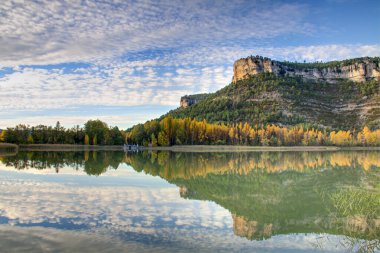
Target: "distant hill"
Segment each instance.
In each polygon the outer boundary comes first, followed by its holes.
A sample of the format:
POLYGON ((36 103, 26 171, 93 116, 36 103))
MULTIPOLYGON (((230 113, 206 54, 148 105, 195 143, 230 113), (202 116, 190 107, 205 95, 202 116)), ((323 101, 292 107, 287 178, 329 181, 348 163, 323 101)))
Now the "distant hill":
POLYGON ((181 107, 171 111, 162 117, 171 116, 178 118, 190 117, 199 120, 205 119, 212 123, 221 123, 248 122, 254 124, 273 124, 290 126, 301 123, 336 129, 346 129, 361 128, 366 125, 372 128, 380 128, 380 57, 372 58, 368 57, 323 63, 299 63, 272 61, 271 59, 258 56, 237 60, 234 64, 234 75, 230 84, 215 93, 186 96, 181 98, 181 107))

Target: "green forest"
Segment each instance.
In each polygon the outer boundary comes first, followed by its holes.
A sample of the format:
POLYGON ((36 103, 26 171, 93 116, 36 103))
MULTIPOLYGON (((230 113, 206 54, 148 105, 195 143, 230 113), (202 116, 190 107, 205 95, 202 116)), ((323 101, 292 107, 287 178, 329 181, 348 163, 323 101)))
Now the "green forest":
POLYGON ((18 125, 12 128, 8 128, 0 133, 0 142, 19 144, 73 144, 96 145, 122 145, 124 142, 123 132, 117 127, 109 127, 106 123, 99 120, 89 120, 84 125, 84 127, 76 126, 72 128, 64 128, 58 121, 54 127, 41 125, 36 126, 18 125))

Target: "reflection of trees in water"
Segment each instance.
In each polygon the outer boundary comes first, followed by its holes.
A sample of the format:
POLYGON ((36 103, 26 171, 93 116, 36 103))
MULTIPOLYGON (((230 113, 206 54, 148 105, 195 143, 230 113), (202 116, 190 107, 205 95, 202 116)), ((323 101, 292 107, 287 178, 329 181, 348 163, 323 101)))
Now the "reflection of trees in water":
POLYGON ((325 233, 347 236, 341 243, 356 242, 353 247, 365 249, 378 244, 378 240, 380 236, 379 207, 379 184, 380 152, 358 152, 301 152, 263 153, 183 153, 158 152, 131 154, 127 154, 125 161, 138 171, 144 171, 149 174, 159 176, 180 187, 180 195, 184 198, 213 201, 232 212, 235 234, 249 239, 260 240, 268 238, 276 234, 305 233, 325 233))
POLYGON ((31 152, 19 152, 14 156, 0 157, 0 161, 7 166, 11 166, 19 170, 32 168, 41 170, 54 168, 58 174, 63 167, 70 167, 76 170, 84 169, 85 172, 90 175, 99 175, 105 172, 108 168, 116 169, 123 160, 124 152, 106 151, 63 152, 51 151, 35 151, 31 152))
POLYGON ((210 173, 215 174, 233 173, 237 174, 244 175, 253 170, 259 170, 265 172, 295 171, 300 172, 314 170, 337 168, 345 169, 353 167, 368 170, 372 168, 380 168, 380 152, 370 151, 356 151, 352 152, 346 151, 340 152, 267 152, 223 153, 185 153, 155 152, 139 154, 130 154, 126 156, 125 161, 130 164, 137 170, 144 170, 153 175, 159 175, 165 178, 187 178, 204 176, 210 173), (134 156, 139 156, 141 159, 130 159, 134 156))
POLYGON ((117 169, 119 165, 123 160, 124 156, 124 152, 93 152, 87 152, 89 151, 85 152, 90 154, 87 155, 88 159, 84 161, 84 169, 88 175, 99 175, 107 171, 107 169, 111 168, 113 169, 117 169))

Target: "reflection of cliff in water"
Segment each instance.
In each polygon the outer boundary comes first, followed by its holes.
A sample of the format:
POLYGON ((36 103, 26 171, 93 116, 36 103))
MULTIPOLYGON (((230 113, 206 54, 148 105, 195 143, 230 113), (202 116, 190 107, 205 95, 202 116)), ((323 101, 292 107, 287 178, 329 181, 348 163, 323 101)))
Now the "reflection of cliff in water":
POLYGON ((119 165, 123 160, 124 156, 124 152, 106 151, 63 152, 53 151, 34 151, 32 152, 20 152, 13 156, 0 157, 0 161, 7 166, 11 166, 19 170, 30 169, 36 169, 40 170, 47 169, 55 169, 57 173, 63 168, 66 167, 74 168, 76 170, 83 170, 90 175, 99 175, 105 172, 109 169, 117 169, 119 165))
POLYGON ((211 200, 229 210, 232 214, 235 234, 250 239, 264 239, 276 234, 303 233, 324 233, 346 235, 353 237, 372 240, 380 237, 380 214, 379 210, 380 198, 379 190, 380 152, 294 152, 272 153, 225 153, 219 154, 197 153, 182 153, 154 152, 152 153, 128 154, 124 160, 138 171, 143 171, 152 175, 157 175, 180 187, 180 195, 184 198, 203 200, 211 200))

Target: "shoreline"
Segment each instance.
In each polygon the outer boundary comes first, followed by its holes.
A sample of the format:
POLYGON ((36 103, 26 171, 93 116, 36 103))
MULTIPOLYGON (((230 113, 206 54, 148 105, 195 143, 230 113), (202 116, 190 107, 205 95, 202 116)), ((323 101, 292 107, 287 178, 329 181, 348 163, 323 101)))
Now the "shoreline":
POLYGON ((155 151, 162 151, 185 152, 267 152, 279 152, 302 151, 339 151, 352 150, 363 151, 367 150, 370 151, 376 150, 380 151, 380 147, 359 147, 361 146, 353 147, 324 146, 247 146, 213 145, 176 145, 168 147, 153 147, 149 148, 147 147, 143 147, 142 150, 155 151))
POLYGON ((20 144, 19 147, 19 151, 123 151, 123 146, 114 145, 114 146, 91 145, 72 144, 20 144))
POLYGON ((9 143, 0 143, 0 153, 7 152, 11 151, 9 150, 16 151, 16 153, 19 147, 18 145, 9 143))
MULTIPOLYGON (((175 146, 161 147, 140 147, 138 151, 161 151, 184 152, 267 152, 279 152, 302 151, 363 151, 367 150, 370 151, 376 150, 380 151, 380 147, 371 147, 355 146, 349 147, 327 146, 244 146, 222 145, 173 145, 175 146)), ((92 145, 64 144, 20 144, 20 145, 4 143, 0 143, 0 151, 6 151, 6 149, 15 149, 19 151, 124 151, 123 146, 116 145, 112 146, 92 145)))

